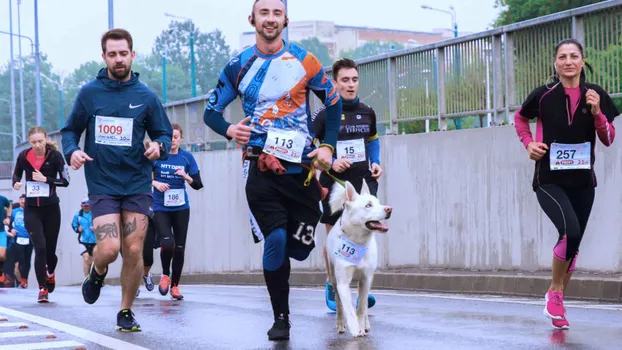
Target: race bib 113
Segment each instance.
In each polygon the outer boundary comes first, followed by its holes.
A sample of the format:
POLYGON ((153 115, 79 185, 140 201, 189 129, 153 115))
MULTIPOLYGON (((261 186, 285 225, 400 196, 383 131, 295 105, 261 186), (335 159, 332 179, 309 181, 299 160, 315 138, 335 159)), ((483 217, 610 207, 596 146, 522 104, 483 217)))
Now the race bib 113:
POLYGON ((274 128, 270 128, 267 134, 267 138, 264 145, 263 152, 270 154, 276 157, 289 162, 297 163, 301 162, 306 140, 305 134, 295 130, 286 130, 274 128))

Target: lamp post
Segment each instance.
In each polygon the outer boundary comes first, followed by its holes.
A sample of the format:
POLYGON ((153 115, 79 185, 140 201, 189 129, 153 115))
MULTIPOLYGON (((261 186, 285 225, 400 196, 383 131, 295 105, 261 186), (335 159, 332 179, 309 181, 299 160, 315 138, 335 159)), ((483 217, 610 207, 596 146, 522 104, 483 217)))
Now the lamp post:
POLYGON ((166 104, 167 100, 167 81, 166 60, 166 51, 163 50, 161 53, 162 64, 162 68, 163 90, 163 96, 162 94, 163 100, 163 104, 166 104))
POLYGON ((38 0, 34 0, 34 10, 35 32, 35 63, 36 79, 35 83, 36 99, 36 125, 43 126, 42 115, 43 110, 43 106, 41 92, 40 64, 39 38, 38 21, 38 0))
POLYGON ((9 8, 10 46, 10 80, 11 100, 9 103, 12 125, 13 135, 13 152, 15 152, 15 148, 17 143, 16 138, 17 136, 15 132, 16 127, 15 104, 14 68, 13 47, 13 37, 12 8, 12 4, 13 0, 9 0, 9 8))
POLYGON ((108 0, 108 28, 109 30, 114 28, 114 7, 113 0, 108 0))
MULTIPOLYGON (((456 14, 454 6, 450 5, 449 7, 450 11, 432 7, 427 5, 422 5, 421 8, 423 9, 436 11, 446 13, 451 15, 451 22, 452 22, 451 26, 453 30, 454 34, 454 38, 458 38, 458 27, 456 18, 456 14)), ((459 78, 460 74, 459 59, 459 55, 458 48, 454 45, 454 65, 456 73, 457 78, 459 78)), ((454 120, 457 130, 461 129, 461 124, 462 118, 455 118, 454 120)))
MULTIPOLYGON (((196 73, 194 49, 194 30, 191 30, 189 38, 190 53, 191 69, 191 87, 192 97, 196 97, 196 73)), ((165 16, 173 18, 181 19, 185 20, 192 21, 190 18, 179 16, 174 15, 169 13, 165 13, 165 16)))
MULTIPOLYGON (((283 37, 286 42, 289 42, 289 32, 287 27, 286 27, 283 32, 283 37)), ((283 0, 283 1, 285 8, 285 14, 288 15, 288 7, 287 0, 283 0)))
POLYGON ((43 74, 40 75, 50 82, 54 84, 58 87, 59 95, 59 129, 62 128, 63 116, 63 86, 62 81, 59 77, 59 82, 57 82, 47 76, 43 74))

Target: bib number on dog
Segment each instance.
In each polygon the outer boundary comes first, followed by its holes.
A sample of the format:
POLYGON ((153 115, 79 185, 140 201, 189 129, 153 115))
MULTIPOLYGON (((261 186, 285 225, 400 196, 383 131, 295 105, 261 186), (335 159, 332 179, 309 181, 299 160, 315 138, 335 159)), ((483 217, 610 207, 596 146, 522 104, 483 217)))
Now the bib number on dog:
POLYGON ((101 144, 113 146, 132 146, 133 118, 106 117, 102 116, 96 116, 95 135, 95 141, 97 144, 101 144))
POLYGON ((364 141, 363 139, 357 139, 353 140, 343 140, 337 142, 337 159, 344 159, 353 162, 361 162, 366 161, 366 151, 364 141))
POLYGON ((342 235, 339 240, 334 249, 333 254, 345 261, 355 265, 359 265, 361 261, 364 257, 366 253, 368 248, 364 246, 355 243, 347 239, 345 235, 342 235))
POLYGON ((26 184, 26 195, 28 198, 43 197, 49 197, 50 190, 49 185, 49 184, 41 182, 33 181, 27 181, 26 184))
POLYGON ((589 142, 578 144, 566 144, 552 143, 550 150, 550 170, 564 170, 587 169, 591 169, 591 143, 589 142))
POLYGON ((305 135, 301 132, 294 130, 286 130, 274 128, 269 128, 263 151, 264 152, 286 161, 296 163, 300 163, 301 161, 306 139, 305 135))
POLYGON ((184 189, 171 189, 164 192, 164 205, 167 207, 171 207, 180 206, 185 204, 185 198, 184 189))

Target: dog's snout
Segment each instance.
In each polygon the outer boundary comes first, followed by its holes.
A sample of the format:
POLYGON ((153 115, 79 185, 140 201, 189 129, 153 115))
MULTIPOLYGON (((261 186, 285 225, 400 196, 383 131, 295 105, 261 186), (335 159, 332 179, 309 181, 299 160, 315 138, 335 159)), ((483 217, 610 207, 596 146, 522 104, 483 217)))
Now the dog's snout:
POLYGON ((392 207, 388 206, 385 207, 386 217, 387 219, 390 218, 390 217, 392 213, 392 207))

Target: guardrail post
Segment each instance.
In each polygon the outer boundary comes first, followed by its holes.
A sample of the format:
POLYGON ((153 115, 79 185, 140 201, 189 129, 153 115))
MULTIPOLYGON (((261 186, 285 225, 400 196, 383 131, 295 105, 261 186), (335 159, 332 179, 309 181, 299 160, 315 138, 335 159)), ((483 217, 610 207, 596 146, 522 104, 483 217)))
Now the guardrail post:
POLYGON ((389 133, 393 135, 397 135, 399 130, 398 119, 398 102, 397 71, 396 57, 391 57, 387 59, 388 85, 389 109, 389 133))
POLYGON ((499 115, 498 110, 503 104, 503 86, 502 63, 501 35, 494 35, 492 38, 492 54, 491 58, 492 70, 492 100, 493 104, 495 125, 502 124, 505 119, 503 115, 499 115))
POLYGON ((572 37, 576 39, 578 41, 585 47, 585 38, 584 25, 583 16, 573 16, 572 19, 572 37))
POLYGON ((505 73, 504 75, 505 79, 505 119, 509 125, 514 125, 513 119, 510 115, 510 108, 516 104, 515 72, 514 65, 514 48, 513 35, 510 31, 503 34, 504 38, 504 51, 505 73))
POLYGON ((437 50, 436 71, 437 79, 437 92, 438 100, 437 98, 438 108, 438 127, 440 131, 447 131, 446 108, 445 80, 445 47, 438 47, 437 50))

